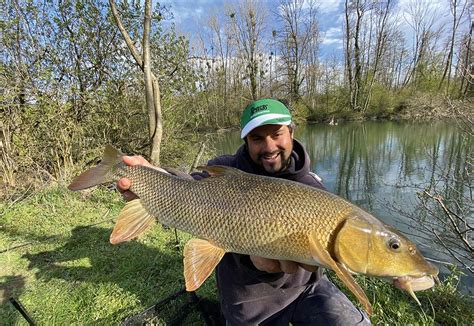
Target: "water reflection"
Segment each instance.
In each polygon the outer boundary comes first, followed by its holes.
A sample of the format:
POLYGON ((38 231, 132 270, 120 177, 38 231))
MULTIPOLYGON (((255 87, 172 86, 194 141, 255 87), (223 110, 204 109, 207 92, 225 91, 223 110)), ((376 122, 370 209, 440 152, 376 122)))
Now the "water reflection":
MULTIPOLYGON (((426 123, 374 122, 357 123, 353 122, 333 126, 317 124, 296 128, 296 137, 304 143, 312 160, 312 169, 321 177, 329 190, 368 210, 387 223, 393 225, 419 243, 426 255, 437 259, 453 261, 441 244, 448 246, 460 260, 454 263, 469 265, 474 259, 473 252, 466 249, 466 245, 461 236, 452 233, 459 231, 464 234, 465 240, 472 245, 473 209, 471 176, 472 162, 472 139, 461 132, 455 123, 437 122, 426 123), (463 216, 464 221, 458 221, 457 231, 435 198, 426 198, 426 194, 439 195, 445 204, 453 210, 453 219, 463 216), (467 163, 470 156, 471 166, 467 163)), ((238 131, 217 136, 216 149, 217 154, 234 153, 241 143, 238 131)))

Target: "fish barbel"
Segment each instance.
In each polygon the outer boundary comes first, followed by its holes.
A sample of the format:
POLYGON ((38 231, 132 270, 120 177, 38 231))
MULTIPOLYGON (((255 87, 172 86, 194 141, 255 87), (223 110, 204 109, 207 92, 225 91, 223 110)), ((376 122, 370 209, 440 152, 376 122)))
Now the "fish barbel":
POLYGON ((432 287, 439 270, 426 260, 411 241, 367 212, 334 194, 302 184, 287 180, 251 174, 226 166, 209 166, 200 168, 212 176, 199 181, 184 179, 156 169, 142 166, 126 166, 122 160, 123 154, 111 146, 107 146, 101 163, 80 175, 69 186, 69 190, 80 190, 126 177, 131 180, 131 189, 139 198, 128 202, 120 213, 109 241, 114 244, 129 240, 142 234, 156 219, 161 223, 187 232, 199 238, 190 240, 184 247, 184 274, 187 291, 195 291, 212 272, 226 252, 231 252, 282 260, 288 260, 332 269, 364 306, 368 314, 372 314, 372 308, 364 292, 350 274, 361 274, 389 279, 399 288, 406 290, 419 303, 414 292, 432 287))

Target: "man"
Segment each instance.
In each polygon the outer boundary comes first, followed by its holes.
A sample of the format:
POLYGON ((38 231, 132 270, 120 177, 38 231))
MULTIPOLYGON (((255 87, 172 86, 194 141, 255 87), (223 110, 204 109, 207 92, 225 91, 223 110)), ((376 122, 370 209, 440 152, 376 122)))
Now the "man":
MULTIPOLYGON (((291 321, 292 325, 318 325, 322 324, 337 325, 369 325, 370 321, 347 298, 342 292, 323 275, 321 269, 289 261, 280 261, 259 257, 227 253, 216 268, 216 275, 221 309, 228 325, 288 325, 291 321)), ((317 176, 309 171, 310 162, 309 157, 301 143, 293 138, 293 130, 292 117, 289 110, 282 102, 272 99, 262 99, 252 103, 244 109, 241 119, 241 137, 245 142, 234 155, 224 155, 209 161, 207 165, 224 165, 234 167, 249 173, 264 175, 296 181, 321 189, 325 189, 317 176)), ((124 178, 118 181, 118 186, 128 201, 136 196, 128 190, 131 181, 124 178)), ((124 162, 129 165, 150 165, 145 159, 136 157, 124 157, 124 162)), ((197 180, 207 177, 207 173, 193 173, 192 176, 197 180)))

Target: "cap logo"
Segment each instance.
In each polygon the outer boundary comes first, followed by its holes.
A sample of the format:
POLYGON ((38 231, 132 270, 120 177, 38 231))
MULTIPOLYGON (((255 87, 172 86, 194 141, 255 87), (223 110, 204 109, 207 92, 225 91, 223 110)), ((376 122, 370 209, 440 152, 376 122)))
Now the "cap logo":
POLYGON ((240 119, 241 125, 241 137, 242 139, 252 130, 259 126, 268 124, 283 125, 288 125, 291 123, 292 117, 290 112, 286 106, 280 101, 272 99, 262 99, 253 102, 245 108, 240 119))
POLYGON ((265 105, 258 106, 251 109, 251 115, 253 115, 258 112, 266 110, 268 110, 268 105, 264 104, 265 105))

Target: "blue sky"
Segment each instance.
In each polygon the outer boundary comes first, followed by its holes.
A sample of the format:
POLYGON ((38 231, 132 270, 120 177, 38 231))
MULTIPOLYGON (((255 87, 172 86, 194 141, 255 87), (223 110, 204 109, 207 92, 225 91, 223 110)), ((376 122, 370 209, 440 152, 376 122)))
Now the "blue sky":
MULTIPOLYGON (((216 14, 223 13, 226 4, 238 3, 237 0, 232 1, 214 0, 165 0, 160 2, 170 7, 174 17, 174 21, 179 31, 183 33, 192 39, 202 29, 208 17, 212 14, 216 14)), ((319 24, 322 40, 320 51, 321 56, 325 57, 336 56, 342 57, 343 26, 344 18, 344 0, 317 0, 319 6, 318 15, 319 24)), ((405 12, 410 3, 414 1, 428 3, 432 10, 436 10, 439 14, 439 19, 437 19, 437 24, 441 24, 450 20, 451 16, 449 9, 448 0, 394 0, 395 6, 395 13, 398 18, 394 19, 400 26, 407 39, 410 40, 412 31, 404 18, 405 12)), ((279 1, 268 0, 264 2, 270 10, 275 10, 279 1)))

